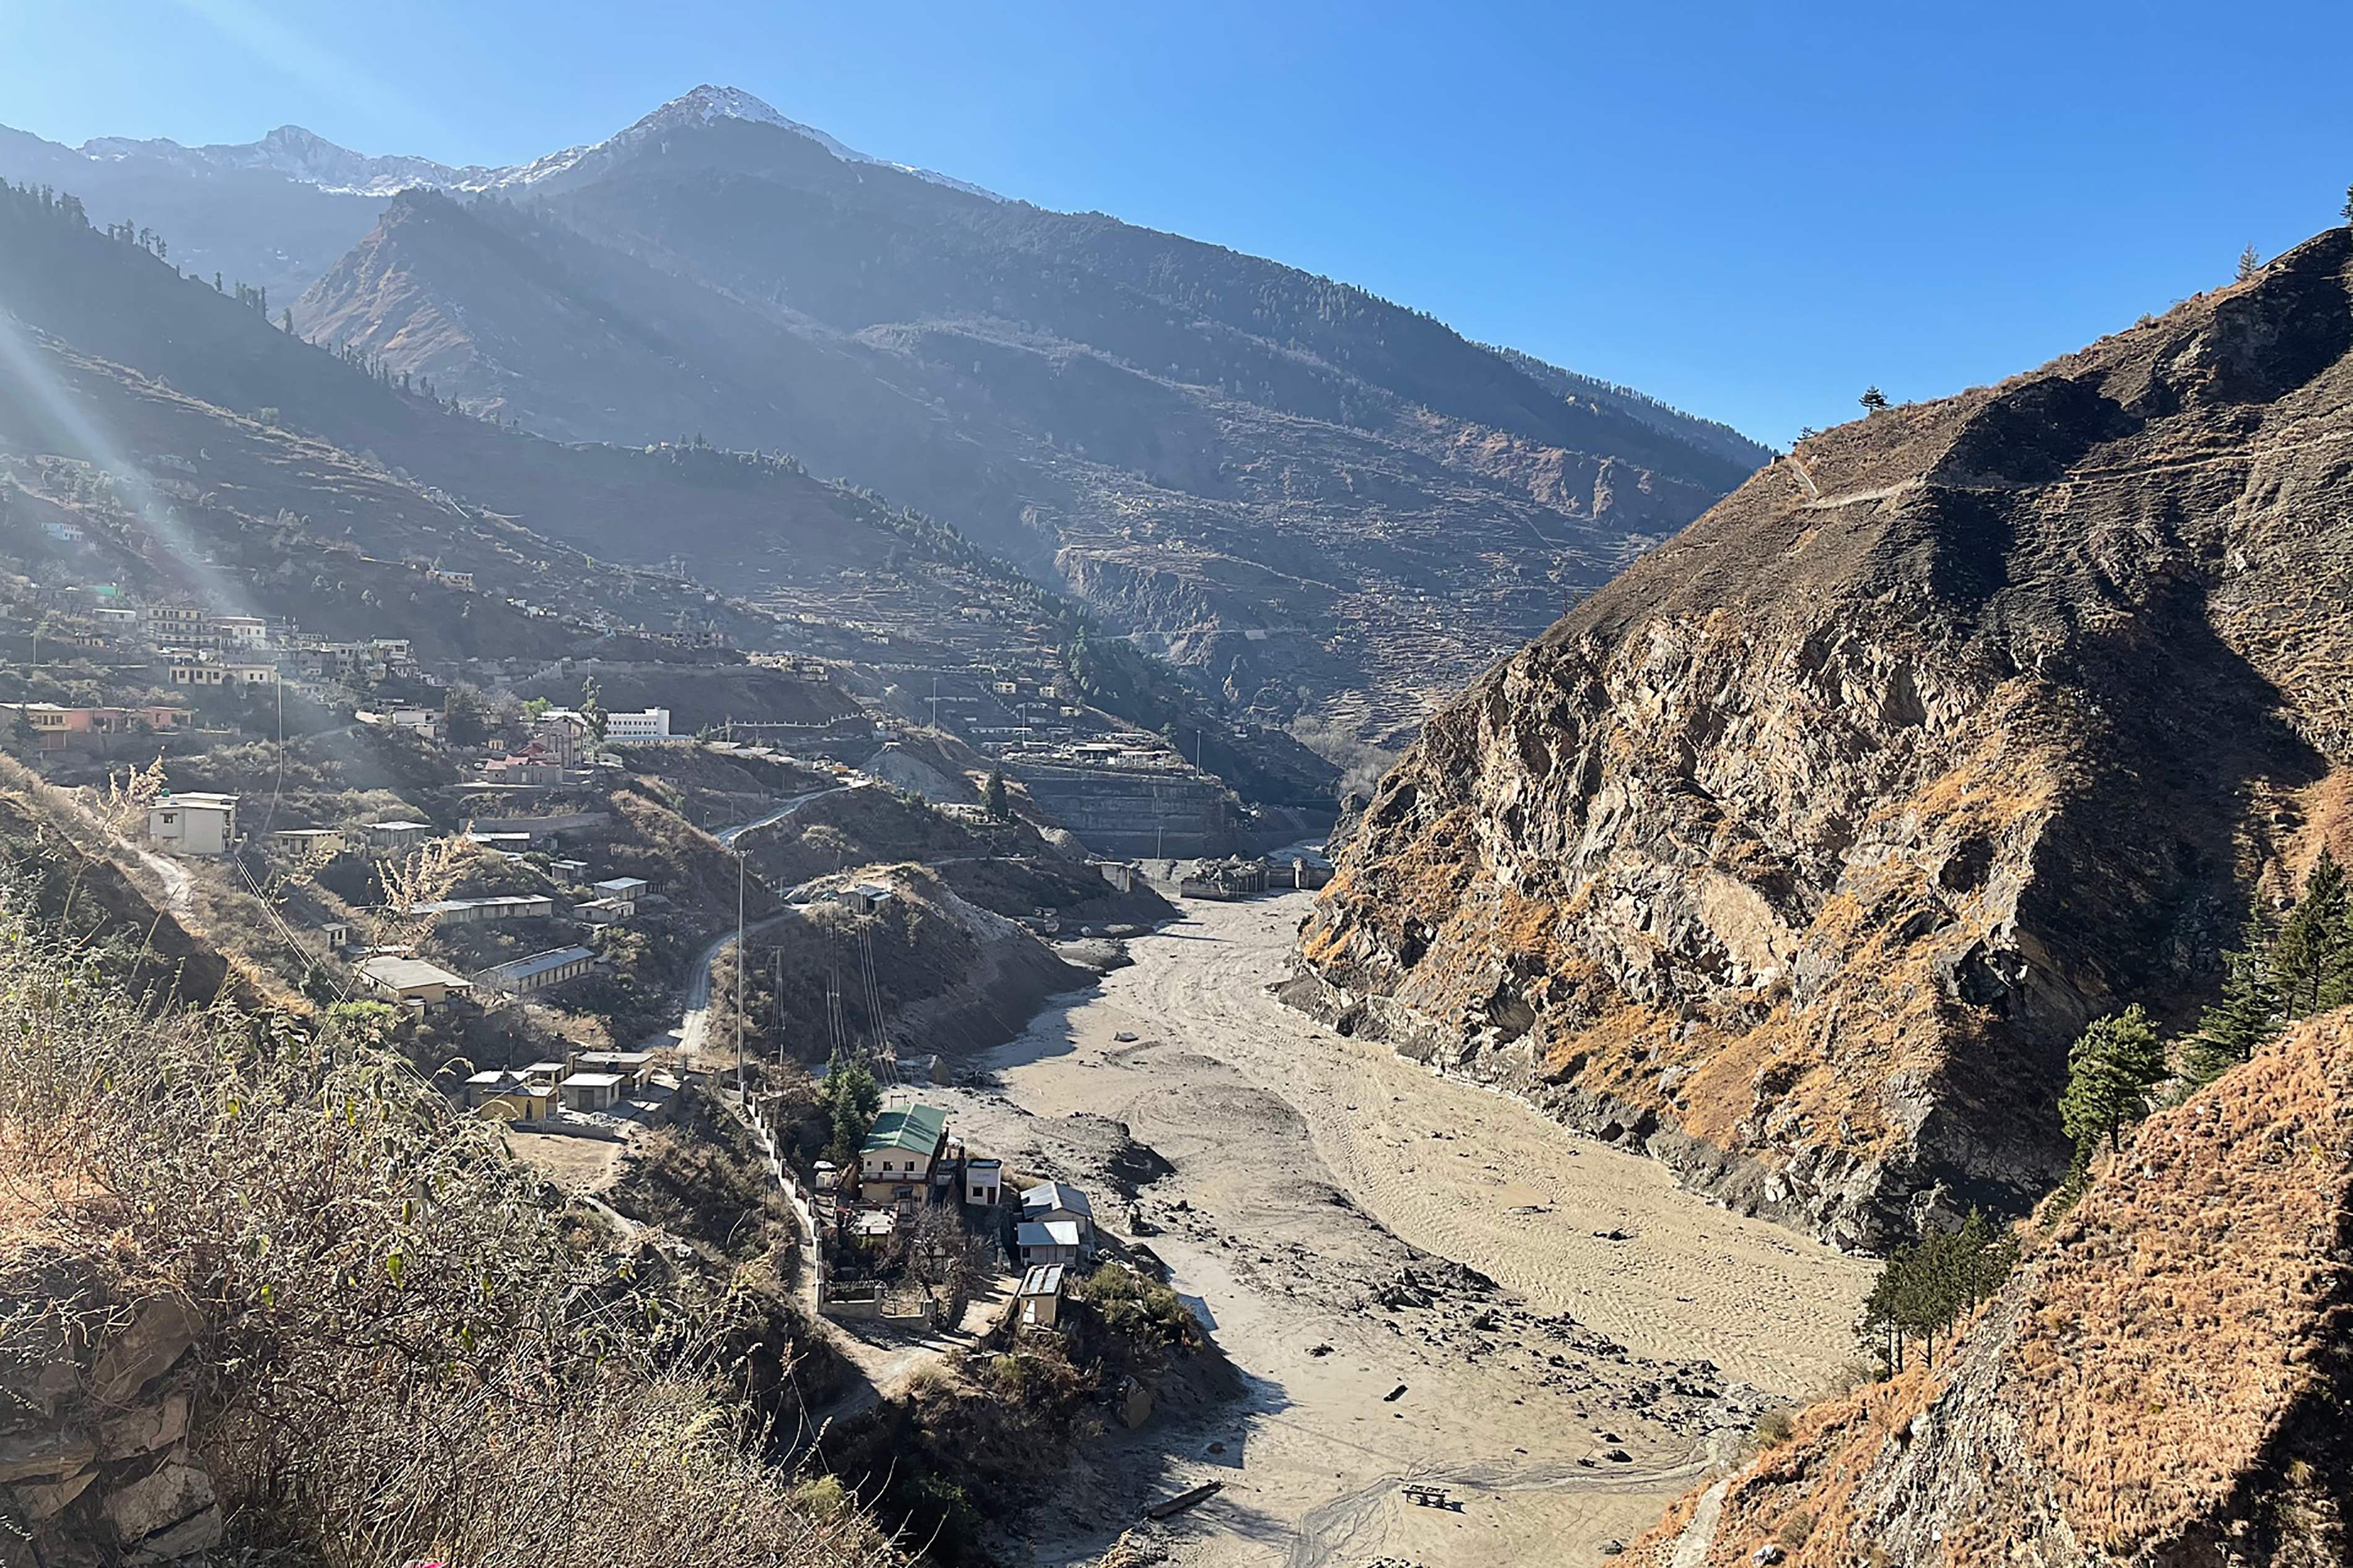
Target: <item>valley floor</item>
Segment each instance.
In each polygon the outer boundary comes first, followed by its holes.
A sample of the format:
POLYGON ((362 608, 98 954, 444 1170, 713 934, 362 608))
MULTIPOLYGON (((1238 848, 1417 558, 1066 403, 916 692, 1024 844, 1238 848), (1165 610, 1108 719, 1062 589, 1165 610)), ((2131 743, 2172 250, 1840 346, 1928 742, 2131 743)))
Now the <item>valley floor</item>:
POLYGON ((1678 1189, 1659 1165, 1575 1137, 1514 1101, 1430 1074, 1377 1046, 1343 1038, 1272 999, 1307 894, 1234 904, 1187 903, 1186 919, 1130 943, 1134 963, 1090 993, 1060 999, 1022 1038, 980 1060, 987 1088, 943 1091, 965 1135, 1024 1169, 1073 1179, 1095 1193, 1099 1222, 1158 1251, 1250 1385, 1245 1398, 1189 1426, 1154 1423, 1093 1446, 1056 1500, 1031 1520, 1023 1555, 1050 1564, 1091 1556, 1153 1497, 1216 1479, 1224 1489, 1205 1505, 1141 1533, 1181 1564, 1364 1564, 1387 1557, 1429 1567, 1519 1561, 1600 1562, 1605 1542, 1633 1540, 1714 1457, 1731 1453, 1761 1406, 1824 1384, 1852 1354, 1852 1327, 1870 1268, 1776 1226, 1727 1214, 1678 1189), (1406 1479, 1447 1485, 1461 1508, 1414 1507, 1398 1489, 1406 1479))

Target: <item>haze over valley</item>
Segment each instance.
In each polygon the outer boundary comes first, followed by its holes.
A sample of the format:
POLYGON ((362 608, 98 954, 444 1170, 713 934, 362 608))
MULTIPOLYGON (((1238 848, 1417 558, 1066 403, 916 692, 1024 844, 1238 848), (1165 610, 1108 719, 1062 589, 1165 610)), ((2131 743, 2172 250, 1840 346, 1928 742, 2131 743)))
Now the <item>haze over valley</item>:
MULTIPOLYGON (((0 1563, 457 1568, 1442 1568, 1634 1563, 1651 1568, 2307 1568, 2353 1563, 2353 216, 2312 233, 2302 144, 2334 133, 2317 96, 2228 187, 2297 237, 2168 293, 2072 259, 2001 301, 1916 258, 2014 216, 2002 190, 2048 174, 1983 128, 2052 61, 2105 81, 2069 17, 2042 18, 2009 78, 1918 18, 1792 43, 1720 15, 1653 59, 1654 18, 1536 15, 1313 28, 1290 13, 1158 22, 935 16, 889 41, 828 12, 701 0, 657 32, 604 13, 448 20, 398 0, 383 29, 435 40, 432 79, 349 49, 348 19, 262 0, 169 12, 73 52, 46 12, 22 24, 44 68, 124 71, 116 135, 26 75, 0 136, 0 1563), (1155 125, 1168 156, 1094 160, 1106 206, 1231 213, 1397 278, 1438 264, 1461 321, 1249 249, 1023 199, 1155 125), (1660 379, 1786 410, 1864 336, 1887 369, 1783 447, 1509 341, 1629 356, 1616 310, 1660 379), (861 151, 742 85, 669 86, 681 58, 840 104, 847 72, 942 169, 861 151), (1966 317, 2005 352, 2075 289, 2113 329, 1967 387, 1922 321, 1966 317), (1828 181, 1801 156, 1844 92, 1877 103, 1895 60, 1941 129, 1873 119, 1828 181), (1837 234, 1850 300, 1772 285, 1837 234), (567 146, 619 80, 649 110, 567 146), (1231 149, 1249 112, 1313 128, 1231 149), (438 114, 495 61, 508 89, 438 114), (979 82, 992 116, 940 132, 979 82)), ((2179 180, 2174 205, 2226 206, 2200 161, 2125 145, 2140 110, 2041 115, 2035 158, 2179 180)), ((2110 243, 2178 260, 2165 229, 2111 216, 2110 243)), ((2200 63, 2232 81, 2246 44, 2212 39, 2200 63)))

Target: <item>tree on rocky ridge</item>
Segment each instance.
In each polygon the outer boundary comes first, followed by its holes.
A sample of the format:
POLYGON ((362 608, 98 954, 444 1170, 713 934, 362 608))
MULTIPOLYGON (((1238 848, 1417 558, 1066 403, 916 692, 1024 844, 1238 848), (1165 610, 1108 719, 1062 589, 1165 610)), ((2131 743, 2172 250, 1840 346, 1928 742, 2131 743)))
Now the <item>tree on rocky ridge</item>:
POLYGON ((2279 1034, 2284 1018, 2284 1007, 2272 974, 2271 940, 2259 924, 2251 923, 2242 949, 2225 954, 2227 973, 2220 1000, 2202 1014, 2198 1031, 2182 1045, 2181 1076, 2191 1087, 2210 1082, 2232 1066, 2250 1059, 2254 1052, 2279 1034))
POLYGON ((2103 1017, 2087 1026, 2071 1049, 2069 1080, 2059 1104, 2063 1131, 2076 1143, 2081 1159, 2103 1138, 2117 1148, 2122 1126, 2146 1116, 2149 1091, 2168 1076, 2164 1051, 2152 1022, 2137 1002, 2120 1014, 2103 1017))
POLYGON ((1002 769, 991 769, 985 788, 985 806, 989 816, 996 820, 1006 820, 1010 815, 1007 786, 1002 769))
POLYGON ((1885 410, 1889 405, 1889 401, 1880 388, 1874 384, 1867 387, 1858 400, 1869 415, 1885 410))
POLYGON ((2242 282, 2251 279, 2256 276, 2263 265, 2261 258, 2255 247, 2251 242, 2242 252, 2237 262, 2236 279, 2242 282))
POLYGON ((2349 896, 2345 870, 2325 846, 2306 878, 2302 894, 2282 925, 2272 947, 2271 973, 2288 1018, 2300 1018, 2353 1001, 2353 896, 2349 896))

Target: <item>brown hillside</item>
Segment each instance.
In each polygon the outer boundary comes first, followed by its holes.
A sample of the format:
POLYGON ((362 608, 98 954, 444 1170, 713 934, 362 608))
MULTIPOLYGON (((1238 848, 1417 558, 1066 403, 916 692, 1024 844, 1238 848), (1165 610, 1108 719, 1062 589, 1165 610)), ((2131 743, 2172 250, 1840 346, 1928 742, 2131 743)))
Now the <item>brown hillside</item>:
POLYGON ((2345 523, 2353 437, 2353 237, 2333 230, 2228 288, 2001 385, 1879 415, 1808 441, 1478 683, 1381 784, 1304 938, 1300 1000, 1455 1068, 1519 1090, 1578 1126, 1643 1146, 1728 1202, 1864 1245, 1907 1230, 1919 1206, 2022 1208, 2058 1174, 2064 1152, 2052 1110, 2067 1045, 2089 1018, 2138 998, 2179 1020, 2206 996, 2264 868, 2297 854, 2342 803, 2327 774, 2353 758, 2353 528, 2345 523))
POLYGON ((1793 1564, 1873 1563, 1957 1568, 1983 1563, 2337 1563, 2346 1561, 2348 1491, 2353 1491, 2345 1405, 2353 1385, 2353 1013, 2313 1022, 2142 1130, 1938 1367, 1809 1412, 1790 1442, 1676 1510, 1653 1543, 1652 1562, 1686 1568, 1749 1562, 1759 1545, 1779 1543, 1793 1564))

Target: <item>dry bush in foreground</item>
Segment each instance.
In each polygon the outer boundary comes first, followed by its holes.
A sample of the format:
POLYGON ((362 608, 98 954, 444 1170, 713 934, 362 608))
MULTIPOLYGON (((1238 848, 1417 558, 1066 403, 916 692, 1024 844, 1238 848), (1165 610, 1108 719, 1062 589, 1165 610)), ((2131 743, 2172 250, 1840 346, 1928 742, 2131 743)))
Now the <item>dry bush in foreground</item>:
POLYGON ((0 1217, 18 1233, 100 1258, 187 1300, 204 1320, 195 1449, 222 1493, 234 1546, 339 1568, 430 1558, 465 1568, 611 1568, 639 1563, 825 1568, 889 1556, 862 1516, 794 1502, 788 1479, 748 1457, 744 1412, 712 1394, 702 1319, 586 1243, 487 1127, 457 1119, 415 1074, 332 1014, 315 1035, 289 1018, 236 1012, 149 1014, 13 917, 0 916, 0 1217))

